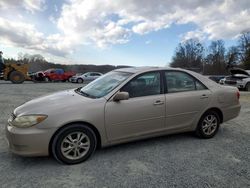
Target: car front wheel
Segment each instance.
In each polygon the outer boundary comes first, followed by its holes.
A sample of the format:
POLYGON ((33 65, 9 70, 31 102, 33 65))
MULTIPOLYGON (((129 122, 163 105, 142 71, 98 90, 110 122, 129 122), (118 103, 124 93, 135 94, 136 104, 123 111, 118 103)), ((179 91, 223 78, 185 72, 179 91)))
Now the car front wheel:
POLYGON ((220 121, 219 117, 217 113, 213 111, 209 111, 205 113, 201 118, 196 129, 196 135, 202 138, 210 138, 214 137, 218 130, 219 129, 220 121))
POLYGON ((83 83, 83 79, 79 78, 77 79, 77 83, 83 83))
POLYGON ((74 125, 69 125, 60 130, 56 135, 52 143, 52 153, 55 159, 60 162, 62 163, 69 164, 75 164, 80 163, 88 159, 94 152, 96 148, 97 143, 97 139, 95 134, 93 130, 87 126, 78 124, 72 124, 74 125))

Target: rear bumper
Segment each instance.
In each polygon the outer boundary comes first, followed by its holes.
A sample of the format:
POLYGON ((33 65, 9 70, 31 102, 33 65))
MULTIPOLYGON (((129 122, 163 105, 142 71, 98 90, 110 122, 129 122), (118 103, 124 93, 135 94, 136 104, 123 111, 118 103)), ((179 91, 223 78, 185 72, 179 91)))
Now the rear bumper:
POLYGON ((6 135, 9 146, 10 151, 18 155, 25 156, 45 156, 49 155, 49 144, 53 134, 54 134, 55 130, 53 129, 39 129, 35 127, 27 128, 17 128, 7 124, 6 129, 6 135))
POLYGON ((236 118, 239 114, 240 112, 241 106, 240 104, 236 104, 238 105, 231 106, 223 109, 223 122, 225 122, 232 119, 236 118))

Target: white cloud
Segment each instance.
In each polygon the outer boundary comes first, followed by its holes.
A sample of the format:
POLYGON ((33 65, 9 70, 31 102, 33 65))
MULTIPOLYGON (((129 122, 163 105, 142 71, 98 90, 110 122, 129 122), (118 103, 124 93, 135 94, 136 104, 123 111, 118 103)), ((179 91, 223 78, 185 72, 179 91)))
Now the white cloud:
POLYGON ((196 39, 200 41, 201 41, 205 40, 206 36, 204 32, 200 30, 193 30, 195 31, 190 31, 181 36, 182 40, 182 42, 190 39, 196 39))
POLYGON ((5 41, 10 43, 14 43, 21 47, 27 47, 35 45, 41 43, 43 39, 43 34, 39 32, 35 29, 33 25, 24 23, 11 21, 3 18, 0 18, 0 35, 1 41, 5 41))
POLYGON ((46 36, 35 28, 34 25, 15 21, 11 21, 7 19, 1 18, 0 19, 0 38, 1 44, 12 45, 17 47, 21 47, 27 49, 38 50, 42 52, 45 52, 53 54, 59 56, 66 56, 70 51, 72 45, 68 43, 70 40, 65 41, 63 37, 58 34, 46 36))
POLYGON ((128 39, 130 35, 130 33, 129 29, 124 28, 120 26, 113 22, 109 22, 105 27, 101 29, 97 29, 90 37, 97 45, 99 47, 104 48, 109 44, 121 44, 125 43, 129 41, 128 39))
POLYGON ((15 8, 17 9, 21 7, 27 10, 32 12, 36 11, 40 11, 41 10, 44 8, 45 0, 3 0, 5 1, 0 1, 0 9, 11 9, 15 8))
MULTIPOLYGON (((181 0, 115 0, 66 0, 62 7, 52 7, 58 11, 57 18, 51 15, 47 15, 49 20, 57 25, 58 30, 58 34, 51 34, 46 35, 38 31, 33 24, 23 23, 4 19, 0 19, 0 35, 1 41, 8 42, 21 47, 38 50, 59 56, 65 56, 80 45, 93 44, 99 47, 104 48, 110 45, 121 44, 128 42, 133 34, 143 35, 169 27, 173 24, 184 24, 191 23, 197 26, 194 31, 190 31, 182 35, 183 40, 191 38, 206 39, 204 38, 215 39, 220 39, 233 38, 243 31, 250 29, 250 5, 249 0, 217 0, 211 1, 189 0, 185 1, 181 0)), ((32 12, 42 10, 45 5, 45 0, 39 0, 35 1, 29 0, 9 0, 7 1, 0 1, 0 8, 6 9, 14 7, 21 7, 32 12)))
POLYGON ((79 43, 86 41, 94 42, 97 46, 102 47, 111 44, 124 43, 129 41, 129 36, 134 33, 143 35, 153 31, 157 31, 169 27, 174 23, 181 24, 193 23, 197 25, 197 30, 188 32, 184 36, 184 40, 193 37, 201 39, 208 37, 209 39, 226 38, 232 38, 236 36, 242 31, 250 28, 250 5, 249 0, 242 0, 238 1, 230 0, 216 0, 211 2, 207 1, 192 0, 186 1, 178 0, 174 1, 170 0, 121 0, 111 1, 89 0, 72 0, 63 6, 60 18, 58 20, 58 28, 64 33, 66 38, 69 36, 73 35, 77 36, 79 43), (116 19, 112 20, 112 16, 116 16, 116 19), (112 23, 112 27, 108 25, 112 23))

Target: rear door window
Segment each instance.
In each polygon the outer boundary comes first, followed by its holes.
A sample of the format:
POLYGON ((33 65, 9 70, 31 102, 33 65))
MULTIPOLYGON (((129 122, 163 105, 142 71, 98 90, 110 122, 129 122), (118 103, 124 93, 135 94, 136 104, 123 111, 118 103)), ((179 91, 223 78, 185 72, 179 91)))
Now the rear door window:
POLYGON ((167 92, 170 93, 180 92, 191 91, 207 89, 202 83, 190 75, 184 72, 176 71, 168 71, 166 72, 165 73, 165 79, 167 86, 167 92))

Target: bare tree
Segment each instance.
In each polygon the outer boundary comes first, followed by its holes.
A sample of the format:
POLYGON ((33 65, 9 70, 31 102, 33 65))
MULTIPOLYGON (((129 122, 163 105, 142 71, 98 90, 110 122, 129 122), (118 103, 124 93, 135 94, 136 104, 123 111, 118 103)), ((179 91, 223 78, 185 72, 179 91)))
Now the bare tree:
POLYGON ((191 39, 184 42, 185 43, 180 43, 177 48, 176 47, 175 53, 170 64, 170 66, 174 67, 178 67, 195 70, 201 73, 204 55, 204 49, 203 45, 197 40, 195 39, 191 39))
POLYGON ((234 46, 230 46, 232 47, 229 47, 227 51, 226 56, 227 69, 230 68, 232 68, 240 64, 240 58, 239 58, 240 56, 238 47, 234 46))
POLYGON ((240 59, 242 63, 246 69, 250 69, 250 31, 242 33, 238 41, 238 46, 240 57, 240 59))
POLYGON ((206 70, 206 74, 225 74, 226 70, 226 61, 225 54, 226 50, 224 46, 224 41, 220 40, 216 40, 218 41, 212 41, 208 48, 208 53, 206 57, 206 65, 207 69, 206 70))

